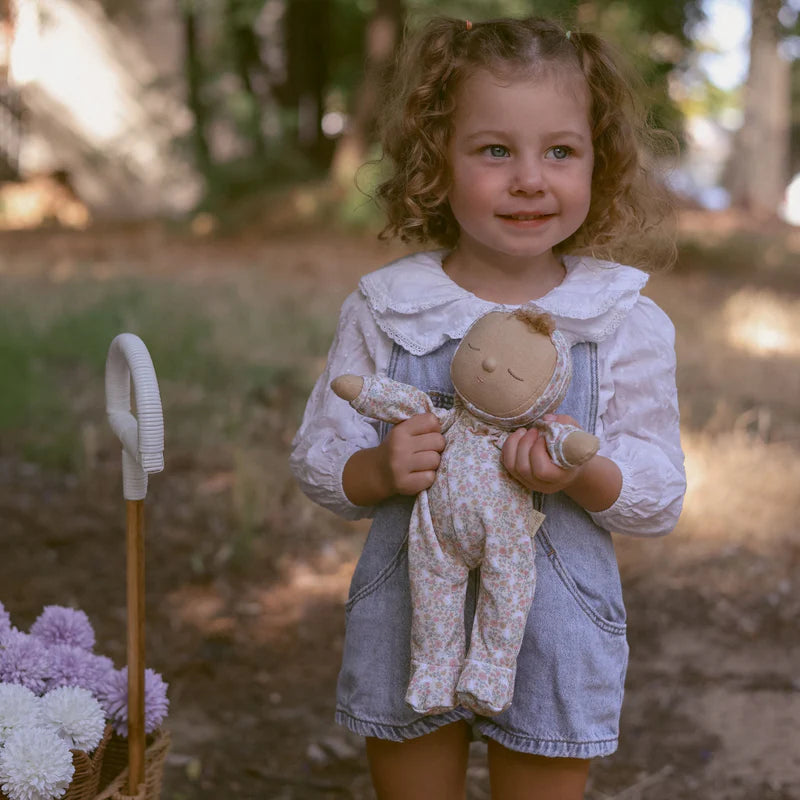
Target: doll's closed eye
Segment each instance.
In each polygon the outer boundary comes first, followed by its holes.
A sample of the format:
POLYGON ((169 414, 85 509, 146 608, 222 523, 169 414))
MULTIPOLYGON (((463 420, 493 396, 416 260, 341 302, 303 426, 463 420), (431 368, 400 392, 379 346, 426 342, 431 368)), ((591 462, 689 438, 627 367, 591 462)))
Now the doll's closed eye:
POLYGON ((472 345, 471 343, 467 342, 467 346, 472 350, 476 351, 480 351, 480 348, 472 345))
POLYGON ((524 382, 524 378, 518 376, 509 368, 507 371, 513 378, 521 382, 524 382))

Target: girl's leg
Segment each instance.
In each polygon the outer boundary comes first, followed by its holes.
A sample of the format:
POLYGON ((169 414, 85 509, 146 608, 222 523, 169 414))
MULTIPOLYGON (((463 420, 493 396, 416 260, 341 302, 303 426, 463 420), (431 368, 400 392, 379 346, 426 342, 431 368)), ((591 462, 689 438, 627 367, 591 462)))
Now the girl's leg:
POLYGON ((488 748, 491 794, 493 800, 583 800, 590 762, 586 759, 562 758, 551 758, 512 751, 490 739, 488 748))
POLYGON ((470 729, 466 722, 460 721, 442 727, 429 734, 402 742, 396 742, 370 738, 366 738, 366 749, 373 783, 378 800, 463 800, 465 796, 465 787, 470 735, 470 729))

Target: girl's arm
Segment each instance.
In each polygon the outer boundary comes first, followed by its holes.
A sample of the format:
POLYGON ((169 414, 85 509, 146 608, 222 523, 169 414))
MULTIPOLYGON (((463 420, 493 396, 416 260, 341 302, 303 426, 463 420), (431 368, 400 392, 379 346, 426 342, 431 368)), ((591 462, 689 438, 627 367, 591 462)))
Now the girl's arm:
MULTIPOLYGON (((546 447, 544 435, 536 427, 529 430, 519 429, 510 434, 503 448, 503 463, 512 475, 531 490, 547 494, 563 491, 587 511, 602 511, 612 506, 619 497, 622 485, 622 476, 619 468, 612 460, 597 454, 580 466, 569 469, 560 468, 551 460, 546 447)), ((553 420, 567 424, 577 425, 576 421, 565 415, 553 415, 553 420)))
POLYGON ((378 447, 361 450, 353 454, 347 462, 342 475, 342 486, 347 497, 355 506, 373 506, 396 494, 415 495, 432 485, 440 462, 440 454, 444 448, 444 438, 440 432, 440 424, 435 415, 427 413, 416 415, 394 426, 378 447))
POLYGON ((377 422, 359 414, 330 389, 330 382, 335 376, 355 372, 362 374, 380 373, 387 368, 393 342, 377 327, 361 292, 354 292, 344 302, 334 340, 329 351, 326 368, 315 384, 307 404, 301 425, 293 440, 290 467, 303 492, 314 501, 345 518, 356 519, 372 515, 374 505, 395 493, 415 494, 432 483, 444 443, 436 417, 427 415, 412 418, 395 426, 381 444, 377 422))
POLYGON ((619 468, 622 480, 618 499, 608 508, 591 514, 595 521, 608 530, 636 536, 667 535, 675 526, 681 511, 686 485, 683 454, 680 442, 679 415, 675 373, 674 327, 668 317, 649 298, 641 298, 618 331, 608 350, 607 361, 613 388, 597 432, 601 440, 600 455, 612 460, 619 468))
POLYGON ((347 497, 356 505, 374 505, 396 494, 415 495, 433 484, 444 445, 439 419, 445 420, 450 412, 435 408, 429 396, 415 387, 381 376, 360 377, 350 375, 337 377, 332 383, 333 390, 361 414, 395 424, 380 445, 353 454, 345 466, 342 477, 342 484, 347 497))
POLYGON ((342 517, 355 519, 370 515, 371 509, 352 503, 343 489, 342 476, 345 465, 354 453, 377 446, 379 442, 378 423, 358 414, 330 390, 331 378, 341 374, 354 371, 364 374, 378 372, 386 368, 391 353, 392 343, 377 327, 362 295, 356 291, 345 300, 324 371, 317 381, 308 400, 300 427, 293 439, 290 467, 300 487, 311 499, 342 517))
MULTIPOLYGON (((662 535, 671 532, 678 520, 686 487, 680 438, 677 394, 675 377, 674 328, 664 313, 649 299, 643 297, 632 310, 606 351, 607 363, 600 367, 611 375, 610 398, 596 431, 601 441, 600 452, 585 464, 572 470, 559 469, 550 459, 539 431, 519 429, 510 435, 503 450, 504 464, 511 474, 531 489, 547 494, 563 491, 587 511, 599 525, 609 530, 636 536, 662 535)), ((571 421, 562 415, 560 421, 571 421)))

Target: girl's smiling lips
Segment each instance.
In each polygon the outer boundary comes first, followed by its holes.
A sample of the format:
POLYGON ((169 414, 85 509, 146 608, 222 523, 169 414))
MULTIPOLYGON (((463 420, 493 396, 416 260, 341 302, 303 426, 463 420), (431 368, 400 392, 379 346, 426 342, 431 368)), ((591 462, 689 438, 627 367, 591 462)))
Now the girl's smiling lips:
POLYGON ((555 215, 551 212, 532 212, 516 211, 518 212, 504 213, 499 213, 496 215, 502 219, 517 222, 526 222, 549 218, 555 215))

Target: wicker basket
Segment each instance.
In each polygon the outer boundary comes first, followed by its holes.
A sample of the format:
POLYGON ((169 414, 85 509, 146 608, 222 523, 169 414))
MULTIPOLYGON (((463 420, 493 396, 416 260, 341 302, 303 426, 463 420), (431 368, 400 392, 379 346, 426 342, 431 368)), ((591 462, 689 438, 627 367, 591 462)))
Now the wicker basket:
MULTIPOLYGON (((112 730, 110 726, 106 726, 103 738, 91 755, 84 751, 72 750, 73 757, 74 775, 66 792, 60 800, 94 800, 98 791, 106 748, 112 737, 112 730)), ((0 800, 7 800, 6 795, 0 791, 0 800)))
POLYGON ((99 792, 88 800, 159 800, 161 793, 164 765, 170 742, 169 732, 164 729, 160 729, 147 738, 147 744, 145 752, 145 781, 136 795, 128 795, 128 756, 127 739, 113 734, 106 747, 99 777, 99 792))

